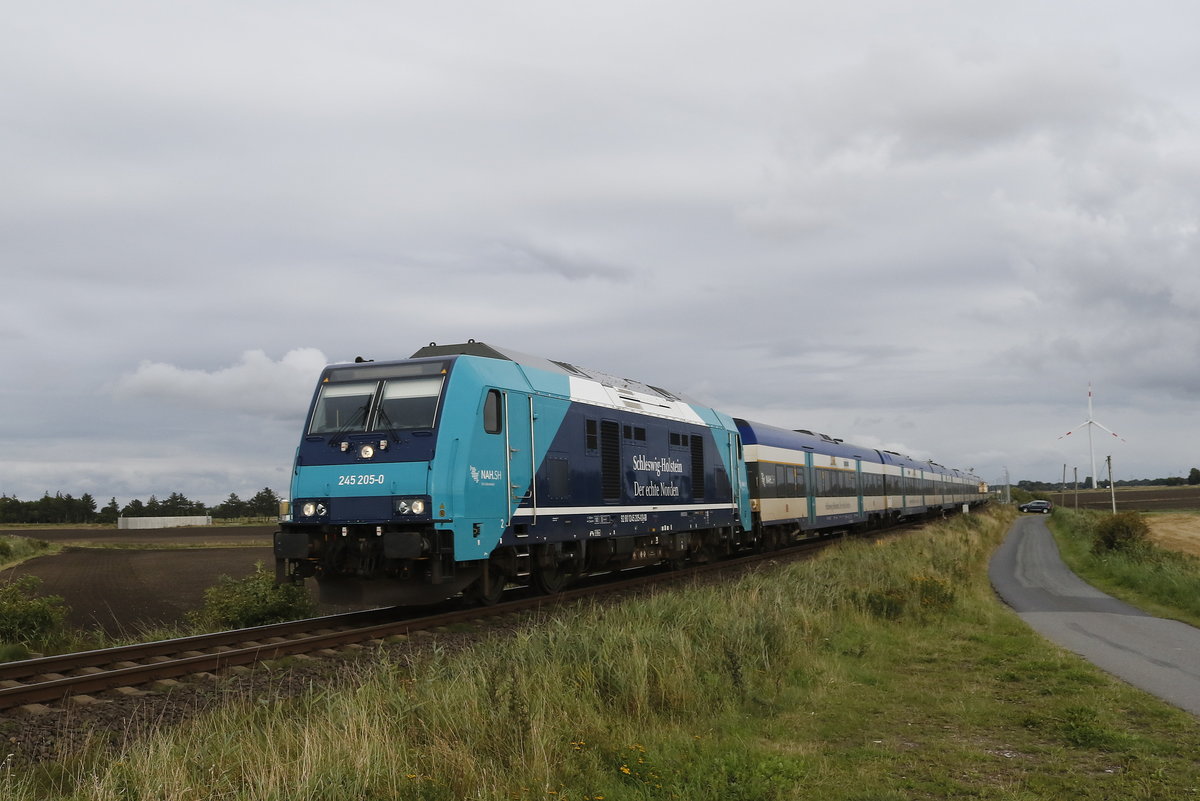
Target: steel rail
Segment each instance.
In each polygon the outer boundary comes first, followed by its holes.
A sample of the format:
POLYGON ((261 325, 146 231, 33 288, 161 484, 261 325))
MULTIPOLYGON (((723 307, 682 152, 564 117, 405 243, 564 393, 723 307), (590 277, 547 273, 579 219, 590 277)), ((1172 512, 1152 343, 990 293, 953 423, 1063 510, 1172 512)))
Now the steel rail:
POLYGON ((399 620, 393 619, 398 609, 378 609, 120 647, 46 657, 0 664, 0 710, 60 700, 75 696, 246 665, 292 655, 309 653, 495 617, 583 599, 593 595, 624 592, 659 584, 684 582, 712 572, 743 569, 761 561, 801 557, 830 543, 828 537, 781 549, 693 566, 682 570, 658 571, 614 581, 590 584, 550 595, 521 598, 486 607, 476 607, 399 620))

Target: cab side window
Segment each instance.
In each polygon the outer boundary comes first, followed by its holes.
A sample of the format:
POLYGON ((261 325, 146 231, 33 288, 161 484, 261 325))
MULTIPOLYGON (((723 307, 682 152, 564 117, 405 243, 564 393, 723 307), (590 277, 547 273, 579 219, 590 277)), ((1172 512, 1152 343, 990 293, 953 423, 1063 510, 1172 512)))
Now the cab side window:
POLYGON ((485 432, 492 434, 502 433, 502 400, 500 391, 496 389, 489 390, 485 399, 483 413, 483 423, 485 432))

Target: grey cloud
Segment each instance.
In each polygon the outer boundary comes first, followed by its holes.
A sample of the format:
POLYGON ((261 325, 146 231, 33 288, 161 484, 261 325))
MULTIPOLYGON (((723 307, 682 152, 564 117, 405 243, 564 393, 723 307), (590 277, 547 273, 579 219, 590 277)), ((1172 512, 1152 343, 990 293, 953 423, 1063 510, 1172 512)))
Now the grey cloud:
POLYGON ((276 363, 260 350, 246 351, 237 364, 215 370, 188 369, 160 362, 142 362, 134 372, 120 376, 112 390, 117 398, 143 398, 194 407, 233 411, 256 416, 279 417, 295 421, 306 405, 317 376, 327 362, 325 355, 314 348, 291 350, 276 363))
POLYGON ((1197 272, 1200 173, 1193 6, 1174 2, 1157 16, 1110 2, 969 7, 946 0, 915 8, 880 1, 822 8, 764 0, 739 10, 683 2, 560 7, 522 0, 491 10, 443 4, 405 10, 352 0, 338 8, 220 1, 188 8, 142 0, 121 0, 113 7, 74 2, 16 9, 0 32, 0 86, 9 102, 0 135, 0 255, 7 290, 0 297, 0 370, 14 379, 0 390, 0 489, 26 495, 84 484, 97 495, 244 491, 270 483, 284 493, 288 461, 320 361, 405 356, 425 342, 478 338, 687 392, 738 414, 900 445, 998 474, 1001 464, 1036 478, 1062 468, 1053 438, 1076 420, 1088 379, 1101 388, 1113 424, 1145 429, 1127 461, 1145 475, 1190 451, 1154 429, 1195 414, 1197 272))
POLYGON ((631 269, 607 264, 585 256, 555 251, 545 247, 509 242, 496 244, 491 250, 487 257, 488 269, 496 269, 508 273, 546 274, 577 281, 590 278, 621 282, 627 281, 631 276, 631 269))

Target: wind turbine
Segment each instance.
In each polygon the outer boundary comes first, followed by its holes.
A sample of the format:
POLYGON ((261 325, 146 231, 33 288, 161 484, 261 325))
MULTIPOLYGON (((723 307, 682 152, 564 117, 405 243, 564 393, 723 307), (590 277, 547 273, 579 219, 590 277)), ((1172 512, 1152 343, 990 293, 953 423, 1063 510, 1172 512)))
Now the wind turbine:
POLYGON ((1089 449, 1092 469, 1093 489, 1098 488, 1098 479, 1092 434, 1092 426, 1098 427, 1109 434, 1125 443, 1124 439, 1094 419, 1092 400, 1092 388, 1089 381, 1088 388, 1088 418, 1080 425, 1058 438, 1062 439, 1086 427, 1088 431, 1089 449))

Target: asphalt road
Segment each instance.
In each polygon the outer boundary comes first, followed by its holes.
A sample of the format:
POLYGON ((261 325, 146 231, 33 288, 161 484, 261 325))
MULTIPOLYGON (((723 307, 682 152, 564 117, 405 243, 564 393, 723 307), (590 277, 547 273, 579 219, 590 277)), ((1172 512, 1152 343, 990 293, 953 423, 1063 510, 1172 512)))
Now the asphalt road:
POLYGON ((1050 640, 1078 654, 1125 681, 1191 713, 1200 715, 1200 629, 1175 621, 1153 617, 1098 590, 1082 581, 1064 564, 1042 516, 1018 518, 989 565, 989 577, 998 594, 1034 629, 1050 640))

